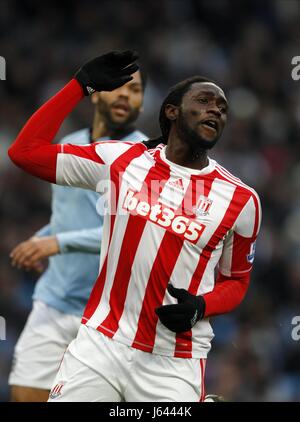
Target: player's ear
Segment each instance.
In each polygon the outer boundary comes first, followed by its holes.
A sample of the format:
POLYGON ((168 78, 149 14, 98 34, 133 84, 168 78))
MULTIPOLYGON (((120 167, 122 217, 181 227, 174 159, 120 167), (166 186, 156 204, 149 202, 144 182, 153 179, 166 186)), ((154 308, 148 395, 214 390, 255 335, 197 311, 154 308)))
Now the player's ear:
POLYGON ((171 104, 167 104, 165 107, 165 113, 166 117, 170 120, 176 120, 178 116, 179 112, 179 107, 171 104))

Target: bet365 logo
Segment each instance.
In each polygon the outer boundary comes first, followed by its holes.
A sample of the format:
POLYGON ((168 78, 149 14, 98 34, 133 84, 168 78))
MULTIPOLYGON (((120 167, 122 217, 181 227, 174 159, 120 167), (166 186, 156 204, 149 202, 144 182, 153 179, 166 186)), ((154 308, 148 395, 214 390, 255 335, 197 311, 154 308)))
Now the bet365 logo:
POLYGON ((6 62, 4 58, 5 57, 0 56, 0 80, 6 80, 6 62))
POLYGON ((169 231, 170 231, 181 237, 186 240, 196 244, 205 228, 205 225, 187 217, 182 215, 177 215, 175 210, 168 207, 161 203, 156 203, 151 205, 146 201, 139 198, 139 193, 129 189, 125 197, 123 204, 123 209, 133 215, 137 215, 150 221, 169 231))

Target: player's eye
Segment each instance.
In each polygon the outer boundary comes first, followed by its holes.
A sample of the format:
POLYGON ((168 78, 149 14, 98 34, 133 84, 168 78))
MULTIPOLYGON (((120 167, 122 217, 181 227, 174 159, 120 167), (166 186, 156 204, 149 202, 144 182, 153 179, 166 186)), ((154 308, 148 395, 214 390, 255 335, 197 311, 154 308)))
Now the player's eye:
POLYGON ((203 97, 201 97, 196 100, 202 104, 207 104, 208 103, 208 99, 203 97))
POLYGON ((138 93, 142 92, 142 88, 138 86, 133 86, 132 88, 131 86, 131 91, 134 93, 138 93))
POLYGON ((225 106, 220 106, 219 109, 222 113, 226 113, 227 111, 227 107, 225 106))

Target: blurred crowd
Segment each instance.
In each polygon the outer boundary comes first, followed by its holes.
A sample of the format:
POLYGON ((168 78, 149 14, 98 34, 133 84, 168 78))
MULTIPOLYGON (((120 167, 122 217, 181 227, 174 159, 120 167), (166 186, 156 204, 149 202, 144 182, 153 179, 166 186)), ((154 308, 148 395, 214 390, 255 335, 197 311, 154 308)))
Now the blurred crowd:
MULTIPOLYGON (((6 81, 0 81, 0 313, 7 321, 6 340, 0 340, 0 401, 8 400, 7 380, 14 346, 31 308, 31 296, 37 275, 19 271, 10 265, 9 252, 19 242, 27 238, 48 221, 50 213, 50 186, 25 174, 12 165, 7 156, 7 149, 26 120, 35 109, 67 82, 81 64, 94 56, 113 49, 134 48, 140 52, 141 60, 148 73, 148 82, 145 94, 144 111, 137 126, 151 137, 160 133, 157 121, 160 104, 170 86, 182 79, 195 74, 202 74, 215 80, 224 88, 229 100, 230 110, 227 128, 217 147, 209 154, 229 170, 256 189, 260 196, 263 209, 263 221, 249 293, 240 308, 233 313, 213 319, 215 337, 207 365, 206 378, 207 393, 222 394, 229 401, 300 401, 300 342, 292 339, 292 318, 300 313, 300 84, 292 79, 292 57, 300 55, 300 2, 296 0, 213 1, 209 0, 149 0, 55 1, 1 1, 0 26, 0 55, 7 59, 6 81)), ((66 121, 59 136, 91 124, 92 107, 86 99, 66 121)))

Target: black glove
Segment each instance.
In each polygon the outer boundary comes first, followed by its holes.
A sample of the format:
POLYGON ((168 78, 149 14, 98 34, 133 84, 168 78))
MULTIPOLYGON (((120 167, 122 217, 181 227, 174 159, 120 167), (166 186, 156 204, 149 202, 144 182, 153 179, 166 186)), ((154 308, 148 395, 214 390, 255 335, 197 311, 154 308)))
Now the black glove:
POLYGON ((128 50, 123 52, 113 51, 93 59, 82 66, 74 76, 81 85, 86 96, 96 91, 112 91, 133 79, 131 75, 139 69, 138 65, 132 62, 137 60, 138 56, 135 51, 128 50))
POLYGON ((163 325, 173 332, 178 333, 189 331, 196 323, 198 321, 203 318, 205 311, 205 301, 203 297, 193 295, 185 289, 176 288, 171 284, 169 284, 167 289, 172 296, 178 299, 178 304, 174 304, 161 306, 155 309, 155 311, 163 325))

